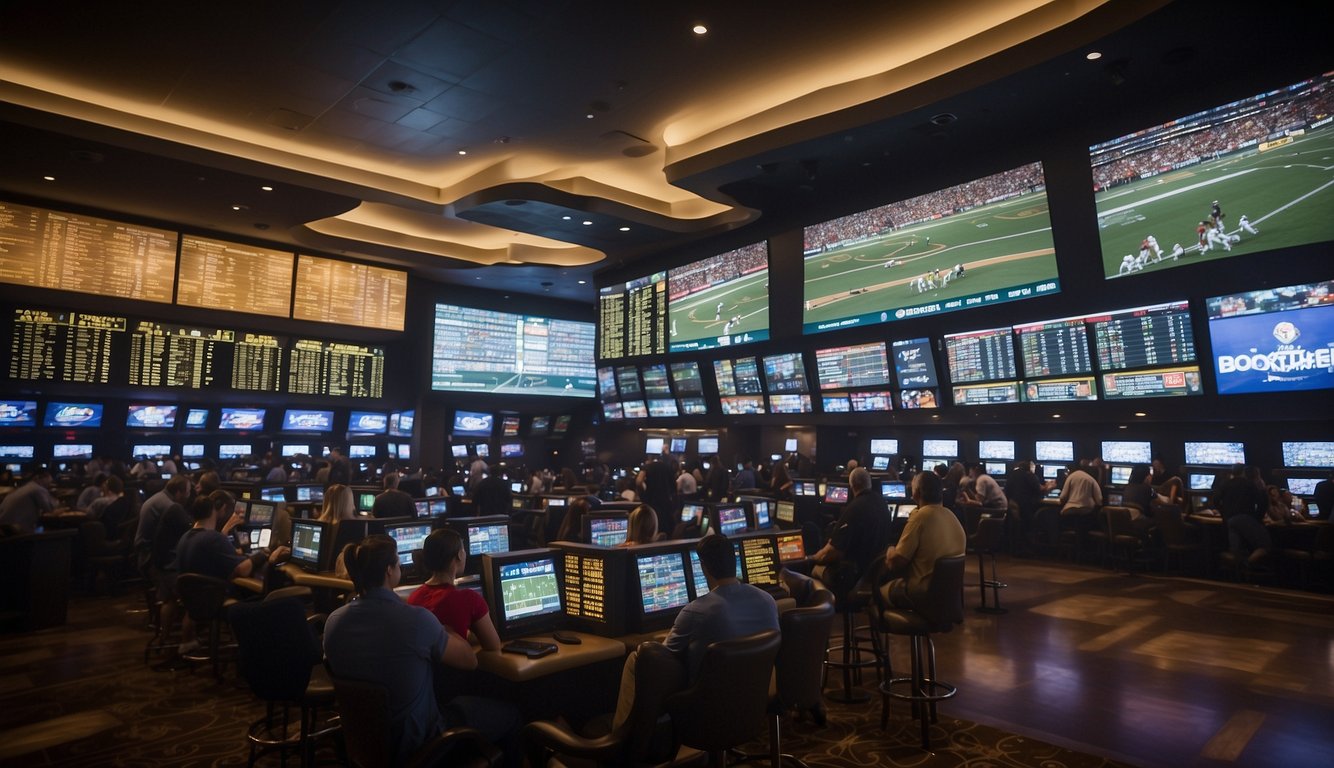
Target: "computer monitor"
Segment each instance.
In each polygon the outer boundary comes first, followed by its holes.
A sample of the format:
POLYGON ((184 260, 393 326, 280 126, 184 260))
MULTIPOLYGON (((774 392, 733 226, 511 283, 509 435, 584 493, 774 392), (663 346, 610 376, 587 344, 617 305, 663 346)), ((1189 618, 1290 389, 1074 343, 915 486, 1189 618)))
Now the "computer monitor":
POLYGON ((324 488, 322 485, 310 484, 295 485, 296 502, 323 502, 324 488))
POLYGON ((683 437, 673 437, 670 441, 670 449, 671 453, 676 454, 684 453, 687 447, 687 439, 683 437))
POLYGON ((795 502, 783 500, 778 500, 775 503, 774 519, 781 523, 788 524, 795 524, 795 502))
POLYGON ((1189 487, 1190 490, 1201 490, 1206 491, 1211 490, 1216 476, 1215 473, 1197 473, 1193 472, 1188 475, 1189 487))
POLYGON ((478 573, 481 566, 481 555, 506 553, 509 549, 508 515, 495 515, 494 516, 460 517, 446 520, 446 524, 458 532, 466 547, 467 559, 465 566, 465 573, 478 573))
POLYGON ((430 509, 430 517, 435 518, 447 517, 450 503, 448 497, 437 496, 427 498, 430 509))
POLYGON ((1124 485, 1128 483, 1132 467, 1123 465, 1114 465, 1110 467, 1111 473, 1111 484, 1116 485, 1124 485))
POLYGON ((839 484, 831 483, 826 486, 824 497, 825 503, 834 504, 846 504, 849 499, 849 486, 845 484, 839 484))
POLYGON ((751 530, 760 530, 769 528, 772 520, 772 508, 773 500, 765 497, 744 496, 738 497, 737 501, 749 504, 749 521, 751 530))
POLYGON ((907 484, 900 481, 887 480, 880 483, 880 488, 882 496, 889 499, 907 498, 907 484))
POLYGON ((250 555, 261 549, 272 546, 272 527, 265 527, 238 527, 232 530, 232 536, 236 546, 244 555, 250 555))
POLYGON ((1315 487, 1321 482, 1321 478, 1317 477, 1286 477, 1286 483, 1287 489, 1291 493, 1298 496, 1313 496, 1315 492, 1315 487))
POLYGON ((690 601, 686 565, 686 553, 678 546, 677 551, 659 552, 641 552, 634 555, 633 575, 635 592, 638 596, 639 621, 638 632, 652 631, 670 626, 677 612, 690 601))
POLYGON ((794 495, 801 497, 814 497, 819 495, 816 481, 812 480, 794 480, 794 495))
POLYGON ((904 503, 897 505, 894 511, 893 519, 902 519, 906 520, 909 516, 917 507, 917 505, 913 503, 904 503))
POLYGON ((719 532, 726 536, 746 530, 748 524, 744 507, 739 505, 719 505, 714 510, 719 532))
POLYGON ((462 459, 468 457, 468 448, 466 444, 456 444, 451 446, 451 454, 453 458, 462 459))
POLYGON ((356 506, 358 511, 370 513, 373 509, 375 499, 378 494, 376 491, 362 490, 356 492, 356 506))
POLYGON ((585 541, 595 546, 612 547, 622 544, 628 539, 628 514, 624 512, 590 512, 584 516, 582 533, 585 541))
POLYGON ((986 474, 996 476, 1004 476, 1007 472, 1007 466, 1005 462, 1001 461, 986 461, 984 464, 986 474))
POLYGON ((798 439, 794 437, 785 438, 784 451, 790 453, 796 452, 798 449, 798 439))
POLYGON ((426 575, 426 569, 420 562, 420 556, 425 540, 432 530, 430 523, 385 525, 384 533, 395 540, 402 574, 407 579, 426 575))
POLYGON ((688 552, 691 571, 691 584, 694 594, 693 600, 709 593, 706 575, 704 573, 696 550, 692 547, 688 552))
POLYGON ((685 502, 682 506, 680 521, 685 523, 698 522, 702 516, 705 508, 703 504, 689 502, 685 502))
POLYGON ((564 617, 561 589, 562 558, 560 551, 544 548, 497 554, 486 554, 481 557, 484 592, 490 604, 490 612, 500 638, 507 640, 542 632, 548 632, 562 625, 564 617))
POLYGON ((276 503, 272 500, 252 500, 245 501, 248 507, 246 515, 248 525, 272 525, 276 517, 277 510, 282 506, 280 502, 276 503))
POLYGON ((1059 477, 1061 472, 1064 468, 1060 465, 1056 464, 1044 464, 1042 467, 1042 476, 1044 480, 1057 480, 1059 477))
POLYGON ((775 539, 780 561, 785 564, 806 559, 803 535, 799 530, 776 534, 775 539))
POLYGON ((774 535, 748 535, 738 539, 739 549, 739 558, 745 581, 753 585, 774 587, 779 585, 780 581, 778 575, 781 565, 779 554, 774 535))
POLYGON ((887 471, 889 467, 890 456, 873 456, 871 469, 874 471, 887 471))
POLYGON ((304 571, 315 572, 328 570, 327 563, 329 559, 326 555, 330 538, 328 523, 316 520, 292 520, 292 530, 291 561, 304 571))
POLYGON ((287 497, 286 494, 286 488, 282 486, 268 486, 259 488, 260 498, 266 501, 285 501, 287 497))

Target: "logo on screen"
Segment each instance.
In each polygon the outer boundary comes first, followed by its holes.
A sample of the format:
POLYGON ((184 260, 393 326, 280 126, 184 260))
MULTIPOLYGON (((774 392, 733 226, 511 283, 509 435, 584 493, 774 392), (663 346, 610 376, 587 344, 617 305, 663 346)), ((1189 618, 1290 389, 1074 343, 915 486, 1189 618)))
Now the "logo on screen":
POLYGON ((92 420, 96 415, 96 411, 92 408, 84 406, 68 405, 60 408, 56 411, 51 420, 57 425, 80 424, 92 420))
POLYGON ((1300 335, 1300 330, 1292 323, 1288 321, 1284 321, 1277 324, 1274 328, 1272 334, 1281 344, 1292 344, 1300 335))
POLYGON ((457 428, 468 431, 490 430, 491 426, 489 418, 473 416, 460 416, 457 420, 457 428))

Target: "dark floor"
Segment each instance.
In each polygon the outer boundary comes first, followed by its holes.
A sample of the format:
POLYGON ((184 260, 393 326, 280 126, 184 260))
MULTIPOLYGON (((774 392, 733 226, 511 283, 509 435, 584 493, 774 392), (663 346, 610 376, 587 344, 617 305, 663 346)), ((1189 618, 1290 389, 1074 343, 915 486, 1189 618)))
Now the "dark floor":
MULTIPOLYGON (((1156 576, 1128 576, 1080 566, 1001 558, 1000 575, 1011 586, 1001 594, 1009 614, 994 616, 971 612, 979 597, 975 586, 965 594, 970 608, 964 626, 937 638, 939 676, 959 685, 959 696, 942 704, 931 755, 917 749, 917 732, 901 704, 895 707, 888 731, 880 731, 878 705, 830 705, 830 725, 822 730, 808 723, 788 723, 785 746, 816 766, 951 765, 1022 766, 1097 766, 1117 762, 1141 766, 1328 765, 1334 746, 1334 597, 1156 576)), ((142 663, 143 615, 130 612, 141 604, 131 585, 121 597, 76 597, 67 627, 0 638, 0 765, 76 765, 191 766, 244 764, 244 725, 261 712, 253 697, 229 675, 221 686, 205 671, 160 671, 142 663)), ((896 669, 908 669, 902 642, 893 648, 896 669)), ((321 763, 335 763, 335 753, 323 750, 321 763)))

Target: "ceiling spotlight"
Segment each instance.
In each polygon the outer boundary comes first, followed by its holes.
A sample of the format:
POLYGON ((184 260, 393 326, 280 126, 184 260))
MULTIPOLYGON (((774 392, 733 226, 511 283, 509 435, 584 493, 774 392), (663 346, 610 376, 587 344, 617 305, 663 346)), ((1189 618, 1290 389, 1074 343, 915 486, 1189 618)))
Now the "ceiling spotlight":
POLYGON ((241 204, 235 204, 230 207, 234 211, 243 211, 248 210, 248 206, 241 204))
POLYGON ((1057 413, 1053 414, 1052 413, 1052 418, 1058 419, 1061 418, 1061 414, 1057 413))
POLYGON ((561 219, 566 221, 571 220, 572 217, 568 215, 564 215, 561 219))
POLYGON ((264 185, 260 187, 262 191, 269 192, 273 191, 274 187, 268 185, 264 185))
POLYGON ((46 175, 42 178, 47 181, 55 181, 55 177, 50 175, 46 175))
POLYGON ((1143 417, 1147 416, 1147 412, 1134 412, 1135 417, 1143 417))
POLYGON ((592 225, 593 222, 590 220, 586 220, 582 221, 583 226, 588 226, 592 225))
POLYGON ((579 285, 584 285, 588 282, 587 281, 582 279, 577 281, 579 285))
POLYGON ((1091 51, 1086 55, 1086 59, 1090 61, 1096 61, 1102 57, 1102 53, 1097 51, 1091 51))
POLYGON ((705 25, 701 23, 697 23, 692 27, 692 31, 697 35, 704 35, 708 33, 708 29, 705 25))
POLYGON ((623 226, 619 228, 619 231, 626 232, 630 231, 630 227, 628 226, 623 226))
POLYGON ((467 155, 467 150, 465 149, 459 149, 457 153, 460 155, 467 155))
POLYGON ((589 119, 594 119, 595 115, 595 114, 590 112, 586 114, 586 118, 589 119))

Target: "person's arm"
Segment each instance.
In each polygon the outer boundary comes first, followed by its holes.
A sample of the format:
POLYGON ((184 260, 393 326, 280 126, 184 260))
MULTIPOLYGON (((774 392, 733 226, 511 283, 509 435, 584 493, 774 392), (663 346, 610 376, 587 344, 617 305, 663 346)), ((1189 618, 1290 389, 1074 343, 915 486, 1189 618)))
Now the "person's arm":
POLYGON ((476 668, 478 663, 477 657, 470 644, 465 640, 442 626, 441 630, 445 635, 446 641, 441 657, 441 661, 444 665, 454 668, 465 670, 472 670, 476 668))
POLYGON ((247 520, 245 514, 242 510, 238 509, 228 519, 224 524, 221 530, 222 533, 227 534, 233 529, 247 520))
POLYGON ((502 644, 489 613, 472 622, 471 631, 477 638, 483 650, 490 651, 500 651, 502 644))
POLYGON ((290 556, 291 550, 285 546, 279 546, 267 553, 260 551, 255 553, 237 563, 232 573, 232 578, 239 578, 251 576, 260 564, 265 563, 273 564, 283 560, 290 556))
POLYGON ((698 619, 696 612, 690 609, 690 604, 678 614, 670 632, 663 642, 664 646, 674 653, 684 657, 688 650, 691 639, 695 632, 695 626, 698 619))

